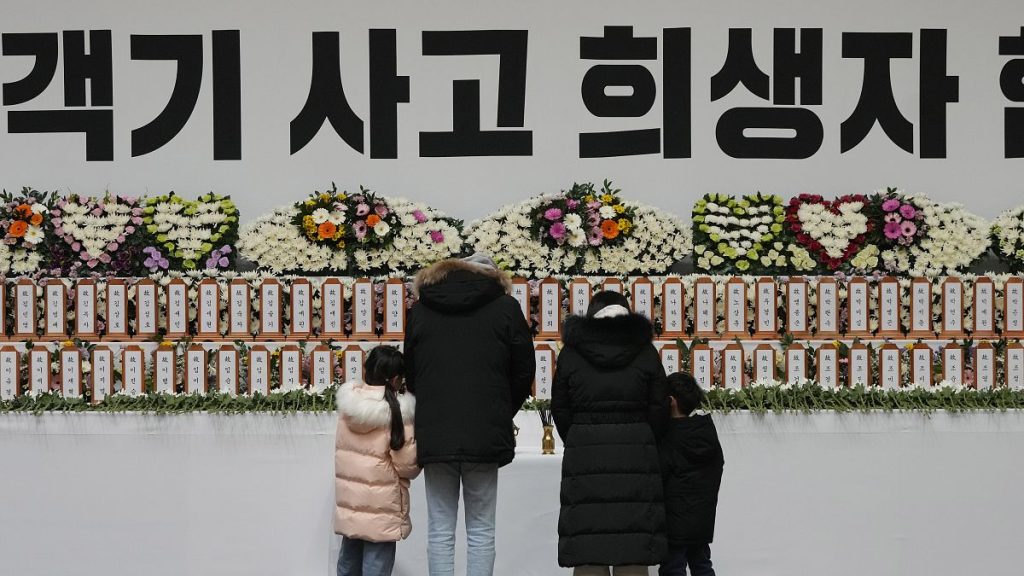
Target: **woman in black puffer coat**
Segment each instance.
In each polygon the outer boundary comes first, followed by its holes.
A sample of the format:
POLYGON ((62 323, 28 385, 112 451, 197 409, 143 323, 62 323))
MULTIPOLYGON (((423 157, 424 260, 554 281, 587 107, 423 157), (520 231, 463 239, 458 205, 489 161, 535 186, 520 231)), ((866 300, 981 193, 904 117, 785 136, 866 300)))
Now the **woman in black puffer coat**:
POLYGON ((563 334, 564 346, 557 360, 551 406, 555 424, 565 447, 562 471, 558 558, 560 567, 578 567, 575 574, 608 574, 607 566, 630 567, 615 571, 619 574, 647 574, 647 566, 659 564, 666 556, 665 513, 656 439, 668 428, 669 406, 665 373, 658 353, 652 343, 653 329, 647 318, 629 312, 626 299, 616 292, 601 292, 593 297, 587 316, 568 319, 563 334))

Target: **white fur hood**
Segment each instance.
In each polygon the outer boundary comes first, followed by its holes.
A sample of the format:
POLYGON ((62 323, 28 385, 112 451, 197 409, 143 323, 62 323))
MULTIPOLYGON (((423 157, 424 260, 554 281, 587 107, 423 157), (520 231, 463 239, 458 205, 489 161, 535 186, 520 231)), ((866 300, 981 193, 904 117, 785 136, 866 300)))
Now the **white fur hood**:
MULTIPOLYGON (((350 424, 371 429, 390 426, 391 422, 390 408, 384 397, 384 388, 380 386, 370 386, 360 382, 347 382, 340 386, 336 394, 336 403, 339 412, 350 424)), ((415 409, 415 398, 411 393, 407 392, 397 396, 398 401, 402 414, 403 421, 408 424, 413 422, 415 409)))

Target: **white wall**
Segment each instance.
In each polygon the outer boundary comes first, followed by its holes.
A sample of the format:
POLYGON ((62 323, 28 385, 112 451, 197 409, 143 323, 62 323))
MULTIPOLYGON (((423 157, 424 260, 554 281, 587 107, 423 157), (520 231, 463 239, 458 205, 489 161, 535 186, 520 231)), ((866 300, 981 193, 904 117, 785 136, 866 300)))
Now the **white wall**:
MULTIPOLYGON (((845 194, 894 184, 944 200, 964 201, 986 218, 1021 201, 1023 159, 1004 159, 1002 148, 1004 99, 998 87, 1000 69, 1008 58, 997 55, 998 36, 1017 34, 1024 19, 1024 4, 1014 0, 932 2, 927 0, 802 1, 783 3, 731 0, 714 3, 594 1, 398 1, 374 2, 310 0, 299 3, 267 0, 185 0, 164 3, 5 0, 2 32, 112 29, 114 61, 115 161, 85 162, 83 136, 7 134, 6 115, 0 115, 0 183, 9 190, 28 185, 93 194, 105 188, 125 194, 173 190, 190 195, 212 189, 235 196, 247 221, 277 204, 292 202, 333 180, 350 189, 363 183, 385 194, 420 198, 465 219, 479 217, 505 203, 584 180, 613 179, 628 195, 685 215, 696 198, 707 191, 845 194), (654 156, 605 159, 579 159, 576 134, 587 130, 654 127, 660 123, 660 94, 652 112, 640 119, 600 120, 589 115, 580 98, 580 82, 590 62, 579 59, 579 36, 601 34, 603 25, 635 25, 637 34, 659 34, 662 27, 687 26, 693 28, 693 158, 672 160, 654 156), (762 69, 770 71, 772 27, 820 27, 824 29, 824 102, 819 111, 826 131, 823 146, 810 160, 732 160, 719 150, 714 138, 715 124, 723 109, 763 102, 741 91, 711 104, 709 79, 724 63, 729 27, 754 27, 755 52, 762 69), (930 27, 949 29, 948 71, 960 77, 960 103, 949 105, 947 159, 924 160, 898 149, 876 127, 866 141, 847 154, 839 154, 839 125, 855 107, 860 90, 862 60, 841 58, 842 31, 914 31, 914 59, 893 61, 894 92, 905 115, 917 124, 919 29, 930 27), (450 129, 452 79, 481 78, 483 128, 495 127, 496 56, 422 57, 421 30, 488 29, 529 29, 526 126, 534 131, 534 155, 526 158, 418 158, 418 132, 450 129), (356 154, 326 126, 303 151, 289 155, 288 124, 303 106, 309 85, 311 31, 341 30, 343 79, 348 98, 361 118, 368 119, 367 30, 373 26, 398 29, 398 71, 411 77, 411 102, 399 107, 399 159, 382 160, 356 154), (241 29, 243 160, 212 162, 209 51, 202 94, 190 123, 169 145, 149 155, 130 158, 130 130, 148 122, 163 108, 172 86, 173 64, 130 60, 128 47, 130 34, 205 33, 207 50, 212 29, 241 29)), ((62 106, 61 67, 55 81, 38 101, 6 109, 31 110, 62 106)), ((29 57, 0 56, 0 80, 12 83, 29 69, 29 57)), ((649 66, 660 78, 660 63, 649 66)))

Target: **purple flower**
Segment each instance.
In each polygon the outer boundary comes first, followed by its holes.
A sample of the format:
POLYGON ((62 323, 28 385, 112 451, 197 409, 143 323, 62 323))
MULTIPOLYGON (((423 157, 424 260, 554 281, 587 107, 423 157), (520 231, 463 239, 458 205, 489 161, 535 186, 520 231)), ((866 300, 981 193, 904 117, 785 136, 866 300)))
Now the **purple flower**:
POLYGON ((557 208, 549 208, 544 212, 544 216, 546 220, 552 221, 556 221, 562 218, 562 211, 557 208))
POLYGON ((99 256, 100 263, 101 262, 105 264, 109 264, 111 260, 110 254, 104 253, 99 256))
POLYGON ((596 212, 589 212, 587 221, 589 226, 594 227, 599 227, 601 220, 600 215, 596 212))
POLYGON ((418 223, 423 223, 427 221, 427 217, 423 212, 419 210, 415 210, 412 214, 418 223))
POLYGON ((221 254, 225 254, 224 255, 232 253, 232 248, 230 245, 226 245, 220 248, 220 250, 221 254))
POLYGON ((898 239, 902 234, 901 226, 894 222, 890 222, 885 225, 884 230, 885 237, 891 240, 898 239))
POLYGON ((356 208, 356 212, 357 216, 364 216, 368 214, 371 208, 365 203, 359 203, 356 208))
POLYGON ((603 238, 603 234, 600 227, 595 227, 591 229, 588 235, 588 243, 592 246, 599 246, 602 242, 603 238))
POLYGON ((106 249, 109 251, 116 251, 118 248, 118 244, 115 242, 111 242, 106 245, 106 249))
POLYGON ((909 219, 913 219, 916 214, 916 209, 910 204, 903 204, 900 208, 900 213, 904 218, 909 219))
POLYGON ((71 249, 76 252, 80 251, 81 249, 81 244, 78 242, 72 241, 71 245, 71 249))
POLYGON ((125 235, 123 234, 122 234, 118 236, 116 240, 119 243, 124 243, 126 239, 125 235))
POLYGON ((588 202, 587 204, 587 208, 591 210, 599 210, 602 205, 602 203, 598 201, 594 201, 592 202, 588 202))
POLYGON ((440 243, 444 242, 444 236, 442 231, 437 230, 435 231, 431 231, 430 234, 431 238, 434 243, 440 243))
POLYGON ((366 236, 367 230, 367 226, 364 221, 358 221, 353 224, 353 230, 357 239, 362 239, 366 236))
POLYGON ((900 215, 896 213, 889 213, 884 216, 884 221, 887 223, 897 223, 901 221, 900 215))
POLYGON ((902 235, 908 237, 912 237, 916 234, 917 230, 917 226, 913 222, 908 220, 903 222, 901 228, 902 235))
POLYGON ((382 218, 386 217, 389 213, 388 209, 385 205, 381 204, 377 204, 374 208, 375 213, 382 218))
POLYGON ((127 234, 131 234, 135 232, 135 228, 132 226, 127 226, 125 229, 125 233, 127 234))
POLYGON ((899 209, 901 204, 900 200, 895 198, 891 198, 884 201, 882 205, 882 209, 886 212, 893 212, 899 209))
POLYGON ((556 222, 549 228, 549 233, 553 239, 557 241, 564 240, 566 233, 566 228, 564 224, 560 222, 556 222))
POLYGON ((568 208, 571 209, 576 209, 579 205, 579 201, 575 200, 576 199, 569 198, 566 202, 568 208))

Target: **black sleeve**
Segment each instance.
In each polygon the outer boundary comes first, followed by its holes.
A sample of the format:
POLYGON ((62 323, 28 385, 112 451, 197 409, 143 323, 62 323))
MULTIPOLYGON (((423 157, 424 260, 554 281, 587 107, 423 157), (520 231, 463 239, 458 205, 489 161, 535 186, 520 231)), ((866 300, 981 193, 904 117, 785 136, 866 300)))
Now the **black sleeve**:
POLYGON ((408 390, 414 394, 416 393, 415 386, 415 337, 413 329, 413 325, 416 317, 416 306, 414 305, 410 312, 406 323, 403 350, 405 373, 405 383, 408 390))
POLYGON ((551 412, 558 433, 564 444, 568 436, 569 430, 572 424, 573 416, 569 386, 569 368, 563 364, 563 359, 567 355, 563 352, 558 358, 552 388, 551 412))
POLYGON ((511 326, 511 336, 510 340, 511 354, 510 397, 513 409, 513 416, 518 412, 531 392, 535 374, 536 362, 532 336, 530 328, 522 314, 518 304, 513 298, 507 297, 510 302, 511 326))
POLYGON ((657 351, 652 344, 646 353, 649 378, 648 387, 648 422, 657 439, 661 437, 668 431, 670 416, 670 404, 668 396, 668 388, 666 376, 657 351))

